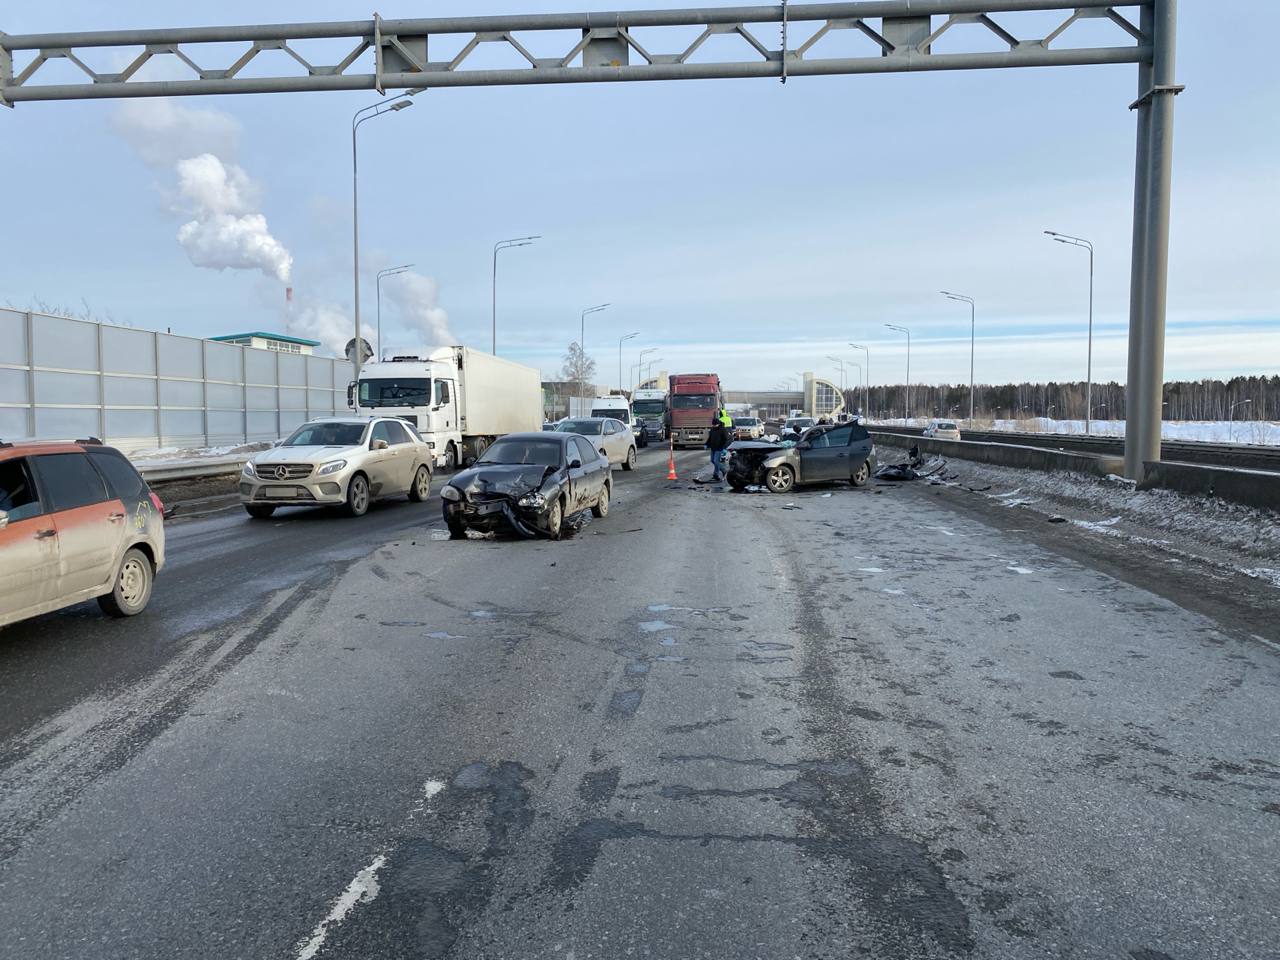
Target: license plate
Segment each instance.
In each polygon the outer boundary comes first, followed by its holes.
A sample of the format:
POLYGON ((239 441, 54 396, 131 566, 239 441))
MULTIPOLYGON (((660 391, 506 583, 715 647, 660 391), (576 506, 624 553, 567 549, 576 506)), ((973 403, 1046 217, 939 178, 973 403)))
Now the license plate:
POLYGON ((287 487, 279 486, 270 486, 266 488, 267 496, 271 498, 293 498, 297 496, 297 488, 291 486, 287 487))

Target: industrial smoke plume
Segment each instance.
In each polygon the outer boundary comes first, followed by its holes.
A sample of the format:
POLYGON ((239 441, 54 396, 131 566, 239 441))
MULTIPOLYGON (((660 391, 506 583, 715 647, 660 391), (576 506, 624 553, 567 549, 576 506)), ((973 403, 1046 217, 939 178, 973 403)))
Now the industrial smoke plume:
POLYGON ((261 189, 235 161, 240 131, 237 120, 216 110, 180 106, 166 100, 141 100, 123 104, 112 117, 112 127, 152 169, 173 171, 177 182, 176 193, 171 196, 171 209, 189 219, 178 230, 177 239, 194 265, 212 269, 257 269, 269 278, 288 284, 294 260, 283 244, 270 233, 265 215, 261 211, 261 189))

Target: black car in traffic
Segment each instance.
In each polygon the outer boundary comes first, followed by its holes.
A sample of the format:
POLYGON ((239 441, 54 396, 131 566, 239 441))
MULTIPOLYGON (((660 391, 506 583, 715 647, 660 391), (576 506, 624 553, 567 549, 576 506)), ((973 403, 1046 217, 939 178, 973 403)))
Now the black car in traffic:
POLYGON ((538 432, 509 434, 493 442, 470 468, 454 475, 441 491, 443 516, 452 540, 465 538, 467 528, 485 531, 506 528, 528 537, 543 536, 559 540, 566 520, 588 509, 601 518, 608 514, 612 483, 610 463, 587 438, 567 433, 538 432))

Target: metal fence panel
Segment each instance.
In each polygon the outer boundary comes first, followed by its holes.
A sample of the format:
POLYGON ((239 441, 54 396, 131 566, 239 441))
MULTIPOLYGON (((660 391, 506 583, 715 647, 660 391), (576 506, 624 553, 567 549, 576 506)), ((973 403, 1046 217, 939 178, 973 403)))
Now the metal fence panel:
POLYGON ((0 309, 0 439, 50 439, 95 436, 128 450, 160 446, 220 446, 258 440, 275 440, 310 417, 346 413, 346 386, 352 377, 352 364, 328 358, 283 353, 59 317, 0 309))
POLYGON ((0 308, 0 363, 11 364, 25 364, 28 358, 26 332, 26 314, 0 308))

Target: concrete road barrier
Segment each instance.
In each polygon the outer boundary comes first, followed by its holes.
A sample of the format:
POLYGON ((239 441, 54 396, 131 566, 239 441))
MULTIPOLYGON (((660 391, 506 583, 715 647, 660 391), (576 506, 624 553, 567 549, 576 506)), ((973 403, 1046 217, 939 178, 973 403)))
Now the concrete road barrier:
POLYGON ((872 430, 872 436, 878 444, 906 448, 917 445, 922 453, 999 465, 1051 471, 1068 471, 1103 476, 1115 473, 1123 473, 1123 457, 1077 451, 1059 450, 1033 446, 960 440, 956 441, 927 438, 921 436, 872 430))
POLYGON ((1167 461, 1145 463, 1145 479, 1138 485, 1138 489, 1165 488, 1193 495, 1218 498, 1251 506, 1280 511, 1280 473, 1231 467, 1218 467, 1201 464, 1167 461))

